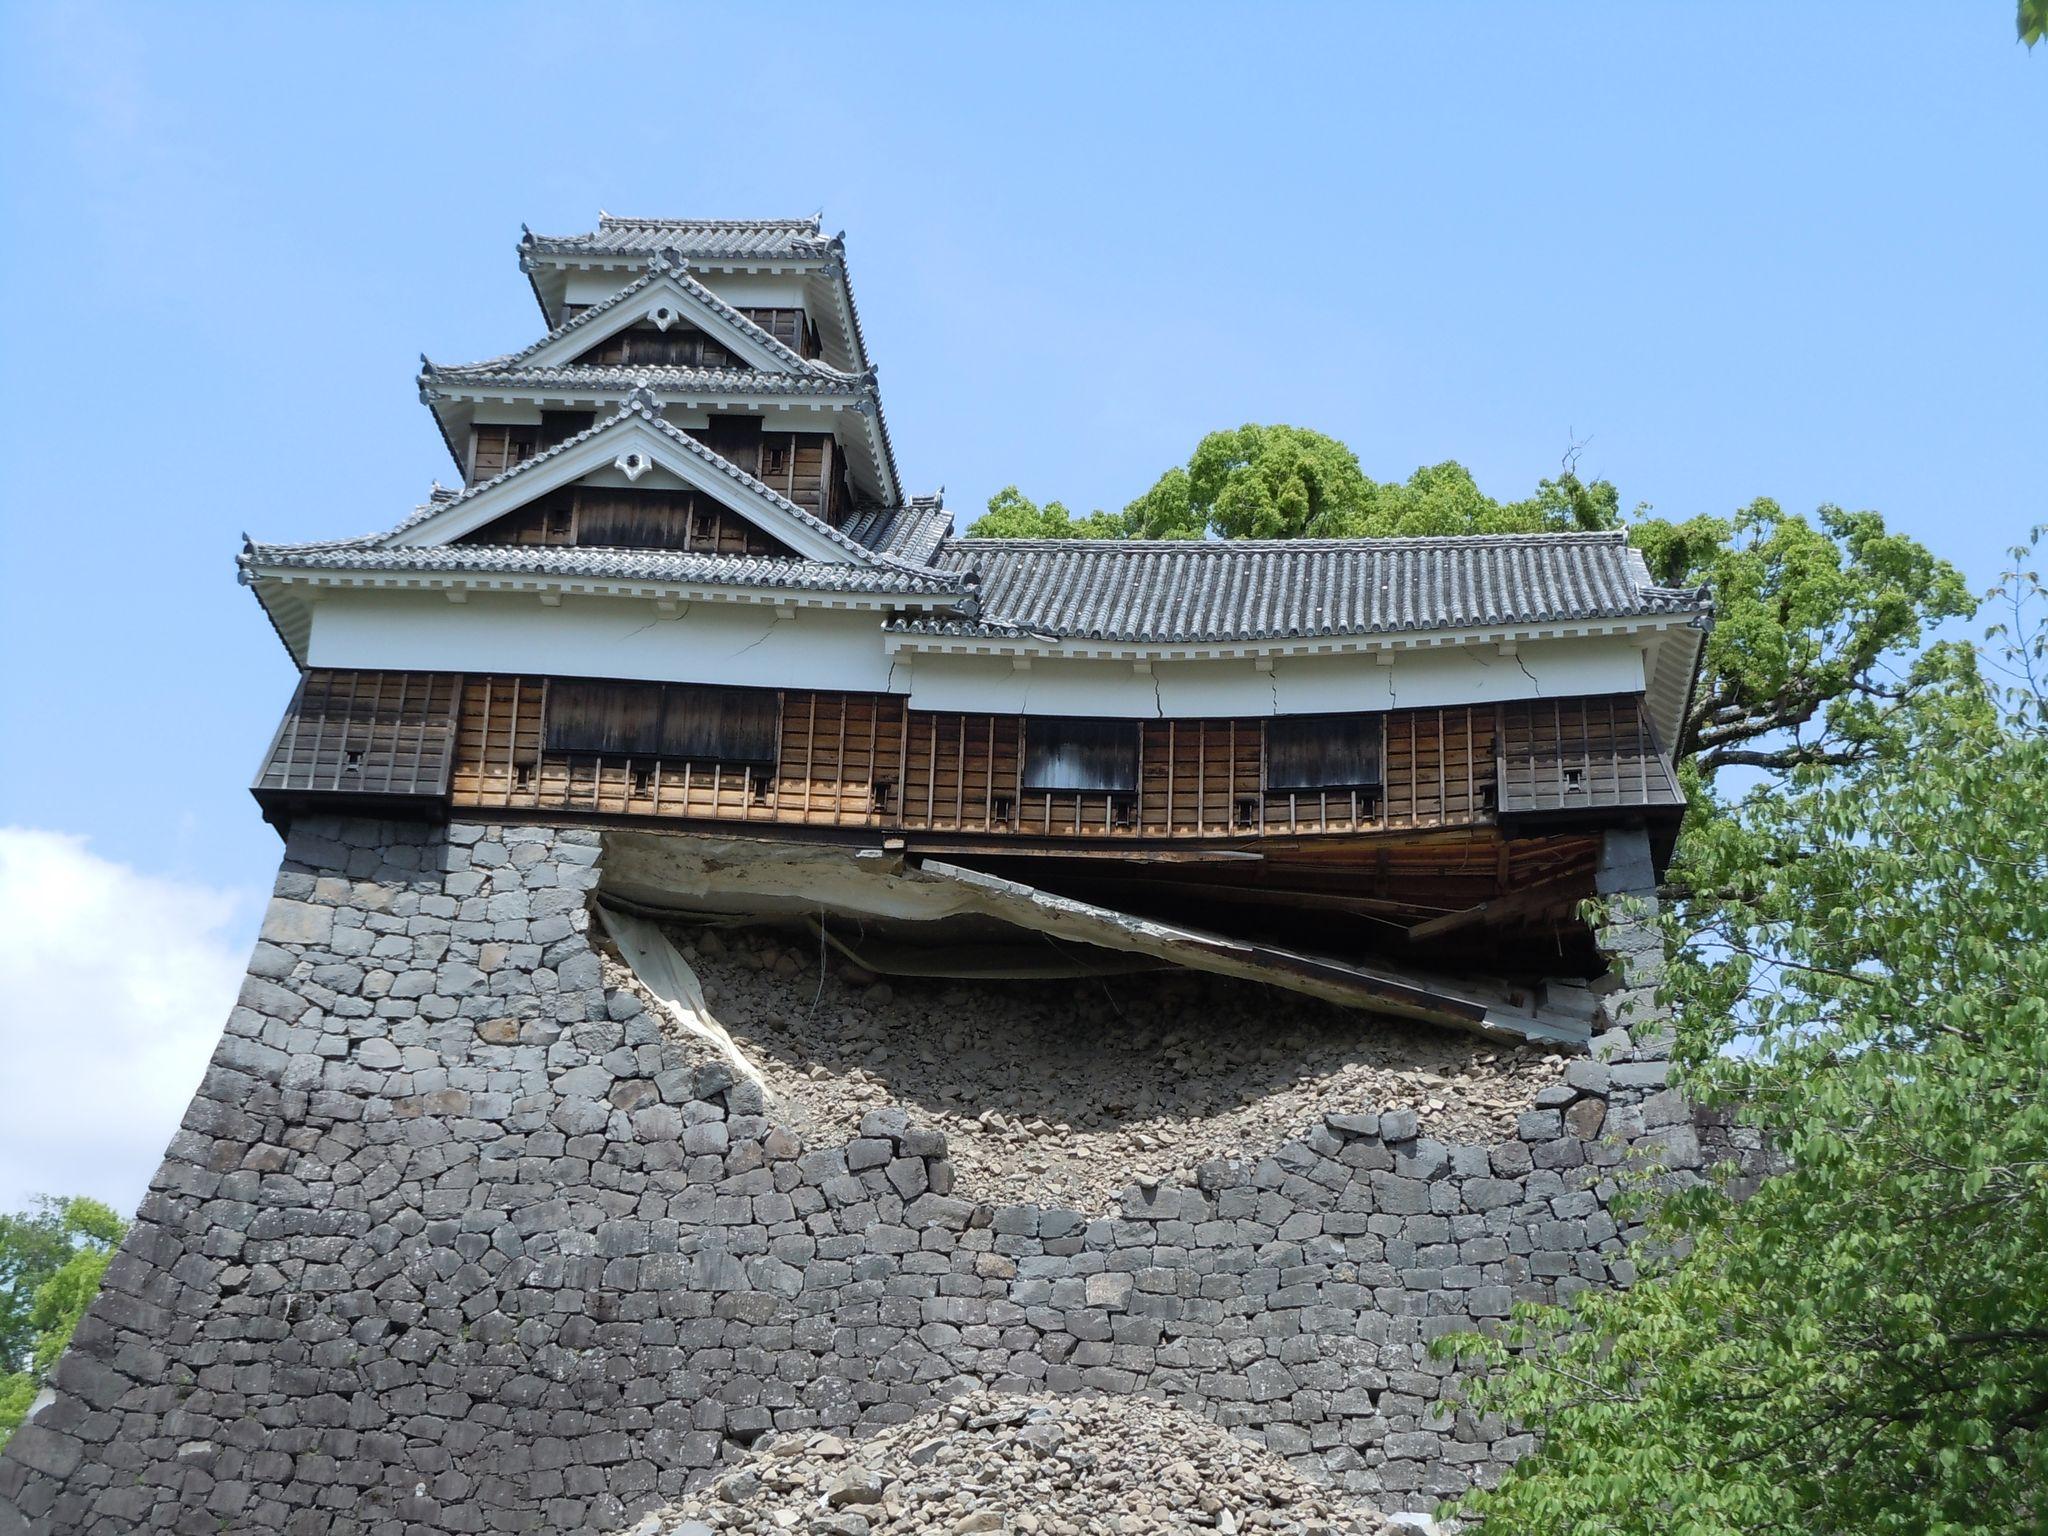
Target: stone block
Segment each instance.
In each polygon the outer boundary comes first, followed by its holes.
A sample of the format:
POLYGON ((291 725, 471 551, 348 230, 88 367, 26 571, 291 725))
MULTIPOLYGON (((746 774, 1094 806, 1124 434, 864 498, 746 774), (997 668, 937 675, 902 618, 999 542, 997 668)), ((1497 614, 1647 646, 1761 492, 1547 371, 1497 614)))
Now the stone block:
POLYGON ((267 908, 259 933, 260 940, 266 944, 320 947, 329 944, 334 928, 335 908, 331 905, 289 899, 281 896, 272 899, 267 908))

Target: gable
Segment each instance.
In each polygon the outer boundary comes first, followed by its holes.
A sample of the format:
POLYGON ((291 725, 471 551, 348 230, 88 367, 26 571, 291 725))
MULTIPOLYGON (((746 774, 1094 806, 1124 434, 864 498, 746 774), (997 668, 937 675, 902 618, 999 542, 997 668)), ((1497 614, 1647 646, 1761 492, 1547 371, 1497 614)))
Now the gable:
POLYGON ((550 492, 454 540, 463 544, 620 548, 795 558, 795 551, 742 514, 709 494, 682 486, 611 485, 585 481, 550 492))
POLYGON ((809 367, 796 352, 680 270, 665 262, 658 262, 647 273, 603 303, 590 307, 530 348, 506 361, 525 367, 557 366, 578 361, 622 331, 644 328, 662 336, 680 325, 714 342, 733 360, 729 365, 780 373, 799 372, 809 367))
POLYGON ((793 557, 839 563, 877 565, 879 558, 715 452, 660 418, 658 401, 645 390, 636 390, 618 414, 442 504, 388 536, 386 546, 419 546, 452 543, 497 524, 514 534, 524 527, 533 541, 551 543, 548 498, 552 493, 584 484, 668 489, 691 493, 690 511, 704 511, 713 505, 754 527, 793 557), (532 508, 527 522, 502 520, 532 508))

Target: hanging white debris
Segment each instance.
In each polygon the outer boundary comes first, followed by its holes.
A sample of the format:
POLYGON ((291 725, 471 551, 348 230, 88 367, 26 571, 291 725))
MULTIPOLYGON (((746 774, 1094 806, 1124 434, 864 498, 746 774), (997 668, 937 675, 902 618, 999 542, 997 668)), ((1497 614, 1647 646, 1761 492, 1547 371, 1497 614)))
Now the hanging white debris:
POLYGON ((597 908, 605 929, 617 945, 622 959, 659 1002, 671 1020, 684 1031, 712 1045, 738 1073, 767 1092, 767 1082, 710 1012, 697 974, 656 924, 604 904, 597 908))

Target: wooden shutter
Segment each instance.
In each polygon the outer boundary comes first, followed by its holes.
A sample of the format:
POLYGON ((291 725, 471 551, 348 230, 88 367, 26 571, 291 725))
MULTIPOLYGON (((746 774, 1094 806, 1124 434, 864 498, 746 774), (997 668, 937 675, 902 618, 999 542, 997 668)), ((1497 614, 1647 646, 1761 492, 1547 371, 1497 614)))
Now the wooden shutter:
POLYGON ((649 491, 618 488, 579 486, 576 492, 577 543, 586 546, 662 549, 684 549, 691 546, 690 527, 694 499, 689 492, 649 491))
POLYGON ((1025 724, 1026 745, 1022 787, 1028 791, 1105 791, 1113 793, 1135 793, 1138 784, 1139 728, 1136 721, 1042 717, 1031 717, 1025 724))
POLYGON ((666 686, 661 728, 661 754, 666 757, 741 764, 773 764, 778 758, 779 714, 777 694, 770 690, 684 685, 666 686))
POLYGON ((561 680, 549 685, 544 748, 551 752, 592 753, 618 757, 658 755, 661 747, 662 685, 561 680))
POLYGON ((1266 722, 1267 788, 1274 790, 1350 789, 1380 786, 1383 778, 1383 717, 1371 714, 1275 716, 1266 722))

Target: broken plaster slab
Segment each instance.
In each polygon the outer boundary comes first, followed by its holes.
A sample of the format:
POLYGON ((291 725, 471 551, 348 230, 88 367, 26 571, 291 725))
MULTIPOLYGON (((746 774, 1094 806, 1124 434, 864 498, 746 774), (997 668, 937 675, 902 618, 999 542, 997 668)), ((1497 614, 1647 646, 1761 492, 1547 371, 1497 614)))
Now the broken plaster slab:
POLYGON ((1582 1047, 1589 1040, 1593 999, 1585 987, 1562 983, 1522 989, 1484 978, 1448 978, 1384 963, 1367 964, 1295 951, 1137 916, 935 859, 917 863, 867 850, 688 834, 616 831, 607 833, 601 891, 654 914, 825 922, 829 931, 835 918, 880 931, 892 943, 986 944, 992 936, 1014 948, 1020 933, 1269 984, 1343 1005, 1499 1037, 1582 1047))
POLYGON ((696 973, 654 922, 600 903, 597 911, 608 935, 615 941, 626 964, 660 1004, 673 1023, 687 1033, 710 1044, 743 1078, 765 1089, 766 1080, 711 1013, 696 973))

